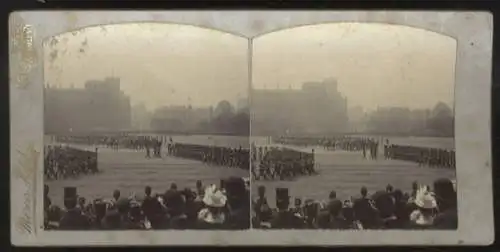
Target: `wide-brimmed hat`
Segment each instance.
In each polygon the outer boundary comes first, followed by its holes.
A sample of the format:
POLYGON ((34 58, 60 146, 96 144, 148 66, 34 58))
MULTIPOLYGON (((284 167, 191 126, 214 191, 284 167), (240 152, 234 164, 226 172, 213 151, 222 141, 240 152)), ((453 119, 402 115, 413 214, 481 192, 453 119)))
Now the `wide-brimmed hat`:
POLYGON ((221 224, 225 222, 226 221, 226 217, 224 213, 225 212, 214 213, 205 208, 198 212, 198 219, 203 221, 207 223, 216 224, 221 224))
POLYGON ((433 209, 437 207, 437 203, 435 198, 432 192, 429 192, 425 186, 423 186, 417 191, 416 196, 414 202, 414 204, 420 208, 427 209, 433 209))
POLYGON ((205 190, 205 194, 203 198, 203 202, 206 206, 213 207, 224 207, 226 204, 227 199, 226 195, 223 194, 221 190, 217 189, 216 185, 212 185, 205 190))

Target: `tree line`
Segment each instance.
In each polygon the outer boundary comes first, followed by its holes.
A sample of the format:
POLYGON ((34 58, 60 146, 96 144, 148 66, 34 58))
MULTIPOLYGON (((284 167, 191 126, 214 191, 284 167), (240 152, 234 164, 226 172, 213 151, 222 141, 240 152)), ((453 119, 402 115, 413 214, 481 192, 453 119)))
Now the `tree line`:
POLYGON ((452 110, 447 104, 440 102, 433 109, 421 110, 413 110, 406 108, 382 108, 370 114, 367 121, 367 132, 373 134, 398 135, 428 136, 441 137, 454 137, 454 115, 452 110))

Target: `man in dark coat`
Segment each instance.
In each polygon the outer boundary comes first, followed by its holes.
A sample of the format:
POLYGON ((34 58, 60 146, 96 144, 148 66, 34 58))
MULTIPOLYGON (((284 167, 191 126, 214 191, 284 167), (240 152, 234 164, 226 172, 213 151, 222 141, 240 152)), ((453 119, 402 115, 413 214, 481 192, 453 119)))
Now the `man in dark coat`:
POLYGON ((340 200, 336 199, 337 200, 331 200, 328 204, 326 210, 321 211, 318 215, 317 224, 318 228, 323 229, 348 229, 349 227, 347 220, 341 216, 341 212, 343 204, 340 200))
POLYGON ((180 215, 183 213, 184 201, 184 199, 181 192, 177 190, 177 185, 174 183, 172 183, 170 189, 166 191, 164 195, 165 205, 167 207, 167 211, 170 216, 173 217, 180 215))
POLYGON ((393 197, 392 190, 388 190, 384 191, 378 191, 371 197, 374 202, 379 215, 376 216, 376 221, 381 228, 392 229, 397 228, 398 224, 398 220, 395 213, 395 201, 393 197))
POLYGON ((185 199, 185 210, 184 212, 186 216, 186 225, 189 229, 190 227, 194 228, 197 220, 197 216, 198 212, 202 209, 202 206, 195 201, 196 197, 196 193, 192 191, 188 188, 184 188, 183 194, 185 199))
POLYGON ((60 221, 59 225, 59 229, 64 230, 85 230, 90 228, 90 220, 86 216, 82 214, 81 210, 77 206, 78 198, 76 194, 76 187, 66 187, 64 190, 64 204, 66 208, 66 211, 60 221))
POLYGON ((434 190, 436 197, 437 204, 439 209, 439 213, 434 220, 433 227, 435 229, 457 229, 458 227, 457 199, 457 195, 453 185, 452 181, 448 179, 439 179, 434 182, 434 190))
POLYGON ((146 186, 145 191, 145 196, 142 203, 141 207, 144 213, 144 214, 151 224, 152 228, 155 229, 159 227, 161 222, 161 217, 162 209, 160 203, 157 198, 156 198, 151 195, 152 191, 151 187, 150 186, 146 186))
POLYGON ((361 198, 355 200, 353 204, 353 208, 355 216, 361 223, 364 229, 372 229, 377 227, 376 221, 377 213, 372 201, 368 198, 367 193, 367 188, 362 186, 361 191, 361 198))
POLYGON ((259 186, 258 189, 258 197, 255 201, 254 206, 254 211, 259 222, 269 222, 272 216, 272 212, 267 201, 267 197, 265 196, 266 190, 267 189, 263 186, 259 186))
POLYGON ((305 228, 305 224, 303 220, 295 216, 292 211, 288 210, 290 198, 288 195, 288 188, 276 188, 276 204, 278 211, 271 221, 271 229, 300 229, 305 228))
POLYGON ((397 219, 397 220, 396 224, 397 228, 403 228, 408 224, 410 212, 409 212, 407 200, 404 198, 404 194, 401 190, 397 189, 396 191, 395 189, 393 196, 394 196, 395 208, 395 215, 397 219))
POLYGON ((250 194, 246 187, 245 182, 242 178, 236 177, 231 177, 225 181, 225 185, 227 198, 227 203, 229 210, 227 221, 227 228, 232 229, 246 229, 250 227, 250 194))

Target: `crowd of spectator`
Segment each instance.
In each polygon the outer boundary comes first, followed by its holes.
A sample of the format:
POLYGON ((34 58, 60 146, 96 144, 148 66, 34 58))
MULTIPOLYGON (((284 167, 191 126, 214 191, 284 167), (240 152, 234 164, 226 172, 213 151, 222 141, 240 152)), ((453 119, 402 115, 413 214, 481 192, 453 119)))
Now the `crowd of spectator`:
POLYGON ((141 229, 226 229, 230 230, 247 229, 250 225, 250 200, 248 180, 242 178, 232 177, 221 181, 219 186, 213 185, 203 186, 202 181, 197 181, 195 191, 189 188, 179 189, 174 182, 165 193, 153 193, 152 187, 146 186, 142 197, 138 195, 133 195, 124 198, 119 190, 115 190, 109 200, 99 198, 90 201, 78 195, 76 187, 65 187, 64 192, 64 208, 53 204, 48 196, 49 188, 45 186, 44 208, 45 218, 45 230, 118 230, 141 229))
POLYGON ((276 188, 276 208, 271 208, 267 200, 265 187, 261 186, 258 190, 258 196, 253 201, 253 211, 252 224, 254 228, 287 229, 445 229, 449 230, 456 229, 458 225, 456 184, 452 181, 444 178, 435 181, 432 188, 427 185, 420 185, 416 182, 413 183, 413 191, 406 193, 387 184, 387 189, 377 191, 370 195, 366 187, 362 187, 359 196, 344 200, 338 199, 335 191, 331 191, 328 201, 322 202, 310 200, 295 199, 291 207, 288 188, 276 188))

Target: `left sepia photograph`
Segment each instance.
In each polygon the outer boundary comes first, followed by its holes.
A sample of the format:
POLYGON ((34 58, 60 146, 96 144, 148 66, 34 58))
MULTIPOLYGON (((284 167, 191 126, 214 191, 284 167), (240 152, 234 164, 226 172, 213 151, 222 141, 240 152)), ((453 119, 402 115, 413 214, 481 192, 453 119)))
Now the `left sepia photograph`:
POLYGON ((248 58, 248 40, 236 35, 195 26, 160 23, 130 23, 113 25, 93 26, 47 38, 43 44, 44 60, 44 230, 91 230, 238 229, 248 229, 250 225, 249 153, 248 58))

